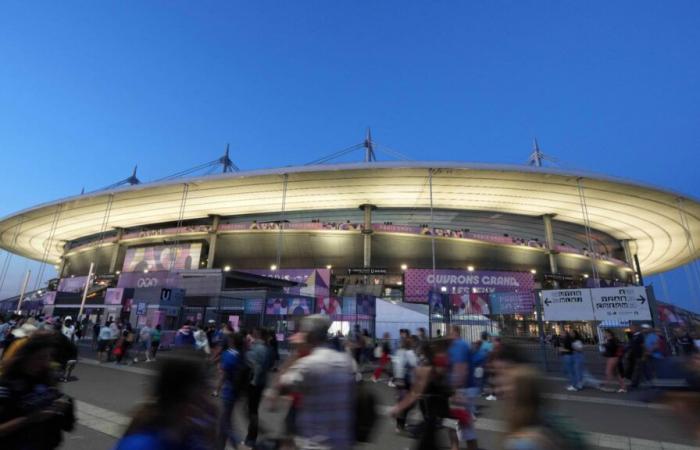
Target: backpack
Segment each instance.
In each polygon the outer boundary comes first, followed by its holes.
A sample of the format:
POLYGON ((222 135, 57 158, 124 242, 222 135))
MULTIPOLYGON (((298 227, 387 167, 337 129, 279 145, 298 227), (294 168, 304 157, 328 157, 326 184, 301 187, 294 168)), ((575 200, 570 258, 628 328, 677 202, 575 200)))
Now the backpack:
POLYGON ((375 394, 374 395, 362 380, 356 384, 355 395, 355 440, 358 442, 370 442, 372 433, 378 418, 377 409, 377 400, 375 394))

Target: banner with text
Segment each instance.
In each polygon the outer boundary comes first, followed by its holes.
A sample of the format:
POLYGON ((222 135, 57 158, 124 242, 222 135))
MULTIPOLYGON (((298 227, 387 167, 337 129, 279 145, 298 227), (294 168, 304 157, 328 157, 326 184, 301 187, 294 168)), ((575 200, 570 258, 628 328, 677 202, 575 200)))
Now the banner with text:
POLYGON ((437 290, 450 294, 488 293, 495 292, 515 292, 530 293, 534 287, 534 282, 532 274, 528 272, 486 271, 436 270, 434 275, 432 269, 409 269, 404 272, 405 301, 417 303, 427 303, 429 294, 433 287, 437 290))

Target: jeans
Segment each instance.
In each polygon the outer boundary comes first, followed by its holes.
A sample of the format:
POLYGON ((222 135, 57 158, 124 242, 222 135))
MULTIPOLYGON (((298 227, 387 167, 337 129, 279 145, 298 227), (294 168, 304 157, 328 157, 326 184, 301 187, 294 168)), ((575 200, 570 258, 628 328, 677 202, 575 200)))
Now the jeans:
POLYGON ((222 407, 217 438, 217 448, 221 450, 225 450, 227 441, 230 441, 237 449, 239 441, 235 435, 233 426, 232 425, 232 417, 235 405, 235 399, 224 399, 222 402, 222 407))
POLYGON ((564 354, 563 357, 564 369, 566 373, 568 381, 570 386, 577 387, 577 377, 576 373, 574 355, 572 354, 564 354))
POLYGON ((573 355, 574 377, 576 384, 574 384, 574 387, 581 389, 583 386, 584 362, 584 356, 582 352, 574 352, 573 355))

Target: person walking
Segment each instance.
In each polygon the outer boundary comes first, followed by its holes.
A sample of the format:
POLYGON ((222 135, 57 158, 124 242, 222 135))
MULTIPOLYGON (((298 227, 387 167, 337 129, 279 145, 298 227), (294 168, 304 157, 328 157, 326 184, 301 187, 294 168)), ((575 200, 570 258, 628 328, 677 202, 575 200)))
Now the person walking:
POLYGON ((298 393, 301 398, 296 410, 295 424, 297 449, 321 449, 350 450, 355 442, 354 426, 356 418, 355 409, 355 395, 356 391, 355 370, 352 359, 345 353, 335 351, 327 346, 327 334, 330 323, 327 318, 319 314, 314 314, 301 319, 298 331, 291 339, 299 345, 298 358, 289 362, 290 366, 281 374, 276 385, 271 393, 272 397, 290 392, 298 393))
POLYGON ((109 358, 109 353, 111 350, 110 346, 112 338, 112 331, 106 322, 99 330, 97 348, 97 358, 100 363, 106 362, 109 358))
MULTIPOLYGON (((394 360, 394 382, 397 394, 397 403, 401 403, 411 390, 415 376, 414 372, 418 364, 418 359, 414 350, 410 337, 404 336, 400 343, 400 347, 396 352, 394 360)), ((407 414, 416 402, 402 409, 396 416, 396 432, 405 431, 407 414)))
POLYGON ((387 332, 384 333, 382 341, 378 345, 379 358, 378 365, 374 372, 372 377, 372 381, 376 383, 381 376, 387 365, 391 360, 390 334, 387 332))
POLYGON ((93 350, 97 350, 99 343, 99 339, 100 331, 102 327, 99 320, 97 320, 93 326, 92 329, 92 346, 93 350))
POLYGON ((189 350, 176 350, 173 358, 169 358, 160 365, 151 390, 151 398, 137 409, 123 436, 117 443, 114 450, 142 450, 146 449, 167 450, 173 449, 208 450, 214 447, 215 435, 216 407, 207 395, 207 387, 210 382, 207 368, 203 361, 189 350))
POLYGON ((617 393, 622 393, 626 392, 626 388, 624 380, 619 370, 619 360, 623 353, 623 347, 610 329, 606 329, 605 332, 605 336, 604 351, 603 355, 606 359, 606 382, 610 385, 618 385, 617 393))
POLYGON ((148 321, 138 330, 138 349, 135 354, 134 363, 137 363, 139 360, 139 353, 143 352, 145 361, 150 363, 151 341, 151 329, 150 324, 148 321))
MULTIPOLYGON (((420 403, 423 420, 422 428, 416 435, 418 439, 414 448, 418 450, 430 450, 438 448, 437 437, 437 431, 442 428, 443 421, 450 418, 450 410, 449 399, 452 395, 453 391, 450 385, 448 365, 448 359, 445 354, 437 353, 437 342, 421 341, 420 346, 420 352, 422 356, 422 364, 416 368, 414 382, 411 389, 406 396, 390 409, 390 415, 398 419, 416 403, 420 403)), ((447 428, 451 446, 451 450, 458 450, 458 442, 455 429, 447 428)))
POLYGON ((573 339, 572 343, 574 372, 575 380, 575 386, 576 390, 581 390, 584 386, 583 382, 585 369, 584 366, 585 361, 584 358, 584 346, 582 337, 577 330, 573 330, 573 339))
POLYGON ((236 436, 232 424, 232 417, 236 402, 244 393, 243 389, 248 383, 245 371, 247 365, 245 359, 245 338, 240 332, 229 336, 228 349, 221 354, 219 369, 219 381, 213 395, 221 398, 222 407, 218 426, 216 448, 220 450, 224 450, 228 441, 234 448, 238 448, 239 441, 236 436))
POLYGON ((174 343, 174 347, 184 347, 195 348, 195 340, 191 322, 188 319, 183 325, 177 332, 175 336, 174 343))
POLYGON ((573 332, 567 328, 564 333, 560 352, 562 355, 564 367, 569 383, 566 389, 569 391, 578 391, 582 385, 582 376, 579 370, 581 369, 580 358, 576 354, 575 346, 582 350, 582 343, 576 332, 573 332))
POLYGON ((266 388, 269 372, 272 368, 274 360, 273 359, 272 351, 267 343, 268 337, 267 329, 262 328, 252 330, 252 335, 253 341, 249 350, 246 354, 247 363, 252 369, 252 375, 248 389, 248 408, 249 422, 247 434, 244 441, 245 446, 251 448, 255 448, 258 435, 259 414, 258 413, 264 389, 266 388))
POLYGON ((17 449, 48 450, 58 448, 61 444, 63 432, 72 431, 75 423, 74 404, 72 399, 57 388, 52 367, 56 362, 55 357, 57 342, 57 337, 54 333, 42 332, 32 336, 19 348, 14 356, 3 362, 3 370, 0 379, 0 448, 10 450, 17 449))
MULTIPOLYGON (((479 449, 473 424, 475 399, 478 395, 478 390, 475 379, 475 373, 474 354, 468 343, 461 338, 460 327, 455 325, 450 328, 450 337, 451 341, 448 350, 449 373, 451 386, 455 391, 455 405, 459 410, 459 415, 465 418, 457 431, 460 435, 458 441, 466 441, 468 450, 474 450, 479 449)), ((457 435, 450 432, 453 448, 458 449, 457 435)))
POLYGON ((156 324, 155 328, 151 329, 151 338, 150 342, 151 348, 150 354, 151 356, 151 361, 155 361, 157 352, 160 346, 161 338, 161 324, 156 324))

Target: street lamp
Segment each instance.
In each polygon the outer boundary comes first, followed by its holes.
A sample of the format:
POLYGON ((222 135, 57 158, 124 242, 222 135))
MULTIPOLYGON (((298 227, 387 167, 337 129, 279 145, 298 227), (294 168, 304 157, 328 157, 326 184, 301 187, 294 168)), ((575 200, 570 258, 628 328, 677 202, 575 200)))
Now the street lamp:
POLYGON ((468 267, 467 265, 467 269, 469 272, 473 272, 475 270, 474 266, 470 265, 468 267))
POLYGON ((400 267, 402 271, 406 271, 408 268, 407 264, 401 264, 401 266, 400 267))
POLYGON ((277 266, 276 264, 272 264, 270 267, 271 272, 272 271, 276 271, 277 270, 277 266))
POLYGON ((226 265, 225 267, 224 265, 224 272, 229 272, 231 270, 231 266, 230 265, 226 265))
POLYGON ((533 275, 537 273, 537 270, 535 269, 531 269, 530 271, 533 275))
POLYGON ((329 265, 326 265, 326 269, 330 270, 332 269, 332 265, 331 264, 327 264, 329 265))

